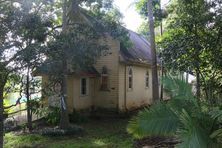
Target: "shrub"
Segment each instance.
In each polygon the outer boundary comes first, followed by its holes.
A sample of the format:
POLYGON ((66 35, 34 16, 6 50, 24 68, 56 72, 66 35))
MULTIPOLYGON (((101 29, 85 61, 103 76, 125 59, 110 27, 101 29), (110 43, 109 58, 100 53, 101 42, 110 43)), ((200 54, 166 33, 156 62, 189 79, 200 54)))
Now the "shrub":
POLYGON ((88 118, 84 115, 74 110, 73 110, 72 114, 69 114, 69 119, 71 123, 81 123, 89 121, 88 120, 88 118))
POLYGON ((58 124, 60 120, 60 108, 56 107, 42 107, 44 108, 40 108, 35 110, 35 114, 39 115, 37 116, 43 117, 45 118, 47 123, 51 125, 58 125, 58 124))
POLYGON ((50 107, 49 106, 48 111, 45 117, 48 124, 57 125, 58 125, 58 124, 60 120, 60 108, 54 107, 50 107))

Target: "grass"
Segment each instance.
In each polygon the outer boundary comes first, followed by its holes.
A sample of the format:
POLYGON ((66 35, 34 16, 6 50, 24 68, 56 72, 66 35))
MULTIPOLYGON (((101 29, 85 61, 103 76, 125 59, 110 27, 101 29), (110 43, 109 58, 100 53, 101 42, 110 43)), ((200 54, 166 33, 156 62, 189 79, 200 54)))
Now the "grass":
POLYGON ((7 148, 36 147, 40 147, 45 148, 43 147, 52 148, 106 148, 128 148, 132 147, 133 141, 132 137, 126 133, 126 126, 128 122, 128 120, 124 119, 110 119, 108 120, 90 120, 89 122, 81 124, 79 125, 81 126, 85 129, 86 133, 82 136, 62 137, 45 137, 38 135, 32 134, 20 135, 18 136, 13 133, 10 133, 6 134, 5 139, 5 143, 4 147, 7 148))
POLYGON ((39 135, 29 134, 25 135, 24 133, 24 135, 20 135, 18 136, 12 133, 9 133, 5 135, 4 140, 4 147, 6 148, 10 148, 19 147, 17 148, 24 147, 30 147, 40 144, 38 143, 43 143, 47 141, 49 139, 44 137, 43 137, 39 135))

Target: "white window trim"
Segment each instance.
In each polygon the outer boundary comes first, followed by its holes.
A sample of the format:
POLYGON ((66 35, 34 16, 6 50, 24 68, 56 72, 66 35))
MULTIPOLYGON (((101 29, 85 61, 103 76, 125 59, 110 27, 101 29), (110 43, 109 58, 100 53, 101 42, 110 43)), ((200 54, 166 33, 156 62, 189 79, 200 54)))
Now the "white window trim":
POLYGON ((80 79, 80 96, 88 96, 89 94, 89 78, 83 77, 81 78, 80 79), (82 79, 86 79, 86 94, 82 94, 82 79))

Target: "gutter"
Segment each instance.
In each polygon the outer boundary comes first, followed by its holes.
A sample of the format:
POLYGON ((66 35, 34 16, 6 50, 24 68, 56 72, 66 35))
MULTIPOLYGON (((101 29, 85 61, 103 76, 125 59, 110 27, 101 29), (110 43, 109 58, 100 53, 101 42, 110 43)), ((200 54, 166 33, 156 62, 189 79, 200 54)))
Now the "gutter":
POLYGON ((126 100, 127 102, 126 97, 126 90, 127 92, 126 88, 127 90, 126 84, 127 86, 126 81, 126 73, 127 69, 126 71, 127 67, 125 63, 124 65, 125 65, 124 78, 124 103, 125 111, 127 111, 127 104, 126 100))

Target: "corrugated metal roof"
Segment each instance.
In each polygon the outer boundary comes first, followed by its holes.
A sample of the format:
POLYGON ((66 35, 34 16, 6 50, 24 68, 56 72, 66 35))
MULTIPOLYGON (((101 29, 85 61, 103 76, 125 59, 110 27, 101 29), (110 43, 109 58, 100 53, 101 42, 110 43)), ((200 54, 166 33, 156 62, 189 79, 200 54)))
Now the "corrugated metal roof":
POLYGON ((129 62, 133 62, 147 64, 151 64, 152 57, 151 54, 151 50, 150 43, 142 36, 130 30, 129 31, 129 37, 132 43, 132 46, 129 48, 127 48, 121 47, 120 51, 122 58, 123 56, 124 61, 129 62))

